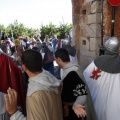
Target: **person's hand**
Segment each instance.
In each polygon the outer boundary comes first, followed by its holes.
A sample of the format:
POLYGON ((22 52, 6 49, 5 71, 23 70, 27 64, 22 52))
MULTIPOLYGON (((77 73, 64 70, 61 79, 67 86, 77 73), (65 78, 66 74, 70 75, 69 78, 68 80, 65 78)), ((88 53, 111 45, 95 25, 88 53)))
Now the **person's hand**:
POLYGON ((84 111, 85 107, 86 106, 79 105, 75 105, 74 104, 73 109, 78 118, 81 117, 85 117, 87 114, 85 110, 84 111))
POLYGON ((13 89, 9 88, 7 91, 8 95, 4 95, 4 97, 6 105, 6 109, 10 116, 12 116, 17 110, 17 92, 13 89))

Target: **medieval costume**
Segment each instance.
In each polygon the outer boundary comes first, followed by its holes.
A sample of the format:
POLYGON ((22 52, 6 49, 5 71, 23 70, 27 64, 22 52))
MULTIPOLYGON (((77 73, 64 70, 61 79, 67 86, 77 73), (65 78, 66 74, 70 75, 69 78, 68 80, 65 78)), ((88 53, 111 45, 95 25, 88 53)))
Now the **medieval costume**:
POLYGON ((21 70, 17 67, 17 65, 13 62, 11 58, 6 55, 6 54, 1 51, 0 52, 0 74, 1 78, 0 83, 0 92, 7 93, 8 88, 11 87, 12 89, 16 89, 15 90, 18 94, 18 106, 22 106, 20 107, 24 108, 25 102, 25 93, 23 79, 21 70))
MULTIPOLYGON (((59 89, 60 81, 59 81, 52 75, 48 72, 44 70, 43 71, 43 72, 39 74, 34 77, 29 78, 29 82, 28 87, 26 103, 27 105, 26 111, 27 109, 27 119, 30 120, 63 120, 62 115, 62 111, 61 100, 60 96, 61 96, 59 89)), ((11 120, 26 120, 26 119, 22 114, 21 112, 17 111, 11 118, 11 120)))
POLYGON ((71 62, 67 63, 63 69, 63 74, 62 79, 63 83, 62 96, 62 100, 64 116, 64 120, 86 120, 86 116, 85 118, 78 118, 76 114, 74 112, 72 108, 75 105, 81 104, 79 105, 84 105, 86 106, 87 116, 87 120, 97 120, 96 117, 96 115, 94 111, 94 107, 92 105, 92 101, 90 97, 89 90, 88 90, 84 79, 81 71, 80 70, 78 65, 71 62))
POLYGON ((119 93, 120 89, 120 66, 119 68, 120 62, 120 57, 118 53, 119 45, 119 40, 115 37, 110 37, 106 42, 104 46, 105 48, 105 55, 100 56, 95 59, 84 71, 84 76, 90 90, 92 98, 96 112, 98 119, 99 120, 116 120, 120 119, 120 115, 119 110, 120 112, 120 97, 119 93))
MULTIPOLYGON (((73 46, 72 41, 68 38, 64 39, 62 41, 62 48, 66 49, 67 50, 69 55, 70 61, 71 62, 78 64, 78 61, 75 47, 73 46)), ((62 79, 63 70, 62 68, 60 71, 60 75, 62 79)))
POLYGON ((22 111, 24 111, 25 97, 25 93, 23 81, 22 74, 21 70, 17 67, 9 56, 6 55, 8 54, 5 54, 0 48, 0 74, 1 78, 0 85, 0 120, 9 120, 10 118, 10 117, 6 111, 5 104, 4 96, 8 89, 10 87, 16 90, 18 94, 18 106, 21 106, 18 108, 22 108, 22 111))
POLYGON ((70 59, 71 62, 79 63, 78 62, 76 54, 76 50, 71 41, 69 40, 71 39, 66 38, 68 39, 64 39, 62 43, 62 48, 66 49, 68 52, 70 59))

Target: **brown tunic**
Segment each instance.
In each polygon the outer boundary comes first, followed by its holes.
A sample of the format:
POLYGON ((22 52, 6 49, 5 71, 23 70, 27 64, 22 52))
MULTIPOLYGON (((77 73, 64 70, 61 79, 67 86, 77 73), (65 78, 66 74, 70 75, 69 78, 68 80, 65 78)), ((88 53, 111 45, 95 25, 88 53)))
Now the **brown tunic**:
POLYGON ((41 90, 39 91, 38 91, 32 94, 31 96, 27 96, 27 102, 26 100, 27 108, 27 119, 30 120, 63 120, 62 110, 61 103, 60 93, 58 94, 54 93, 56 92, 49 91, 45 91, 41 90))

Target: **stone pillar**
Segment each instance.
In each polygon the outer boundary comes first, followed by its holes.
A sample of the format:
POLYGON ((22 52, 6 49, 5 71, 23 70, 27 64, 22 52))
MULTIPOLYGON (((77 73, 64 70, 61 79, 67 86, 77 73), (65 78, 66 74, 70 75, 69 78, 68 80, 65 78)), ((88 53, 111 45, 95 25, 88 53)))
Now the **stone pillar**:
MULTIPOLYGON (((88 65, 95 57, 99 55, 99 49, 101 45, 101 0, 71 0, 72 2, 72 6, 73 32, 73 37, 75 46, 77 50, 78 61, 82 68, 84 70, 88 65)), ((104 17, 103 23, 103 33, 107 35, 111 35, 111 24, 112 8, 111 6, 108 2, 108 0, 103 0, 103 19, 104 17)), ((120 6, 118 6, 117 8, 116 6, 115 24, 115 36, 117 36, 120 40, 120 6)))
POLYGON ((72 0, 72 4, 73 6, 72 10, 73 18, 73 38, 75 42, 75 46, 77 50, 77 52, 79 63, 83 69, 86 68, 89 63, 98 55, 99 48, 101 41, 100 43, 101 31, 101 24, 100 26, 101 21, 101 17, 100 2, 99 0, 72 0))

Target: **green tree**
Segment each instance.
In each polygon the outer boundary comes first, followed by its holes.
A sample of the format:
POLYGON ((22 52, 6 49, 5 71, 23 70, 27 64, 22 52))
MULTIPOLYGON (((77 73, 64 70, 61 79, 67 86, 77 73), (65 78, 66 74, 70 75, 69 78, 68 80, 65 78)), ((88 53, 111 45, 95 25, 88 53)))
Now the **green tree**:
POLYGON ((25 25, 21 23, 19 24, 16 26, 15 26, 12 24, 9 25, 5 30, 8 37, 11 37, 12 35, 12 31, 13 33, 13 35, 15 39, 17 39, 19 35, 20 36, 24 36, 22 35, 26 36, 30 36, 28 37, 33 36, 35 36, 35 29, 31 28, 28 28, 24 26, 25 25))
MULTIPOLYGON (((35 37, 36 35, 36 29, 32 28, 25 27, 25 25, 21 23, 20 23, 15 26, 14 24, 10 24, 6 27, 3 26, 5 25, 1 25, 0 30, 5 32, 8 37, 11 37, 12 36, 12 32, 13 32, 13 36, 16 40, 18 37, 19 36, 24 36, 22 35, 30 37, 33 36, 35 37)), ((55 34, 61 39, 63 39, 65 35, 65 33, 69 33, 70 29, 72 28, 72 24, 62 24, 61 22, 59 26, 57 26, 51 23, 47 24, 49 25, 43 25, 42 23, 40 28, 41 34, 41 39, 44 40, 45 35, 53 36, 55 34)))
POLYGON ((54 36, 52 35, 57 34, 57 29, 56 25, 54 25, 51 23, 48 24, 50 25, 43 25, 42 23, 41 27, 40 32, 41 30, 41 39, 44 40, 45 36, 45 35, 54 36))
POLYGON ((72 28, 72 24, 64 24, 60 23, 60 26, 56 27, 58 26, 52 24, 51 22, 49 25, 43 25, 42 23, 41 27, 40 31, 41 29, 41 39, 43 40, 45 36, 46 35, 53 36, 55 34, 61 39, 63 39, 65 35, 65 33, 69 34, 70 29, 72 28))

